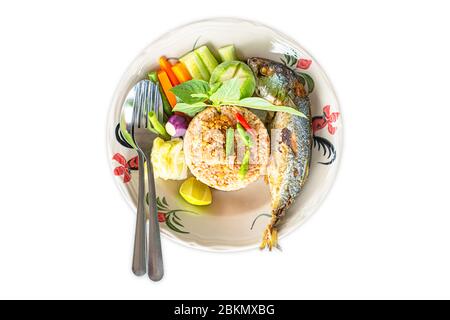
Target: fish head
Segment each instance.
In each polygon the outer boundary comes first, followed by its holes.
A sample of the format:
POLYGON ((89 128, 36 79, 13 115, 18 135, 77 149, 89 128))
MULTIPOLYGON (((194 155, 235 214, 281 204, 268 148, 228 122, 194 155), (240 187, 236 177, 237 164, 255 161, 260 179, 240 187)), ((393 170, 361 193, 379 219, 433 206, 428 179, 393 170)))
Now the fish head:
POLYGON ((247 62, 255 77, 256 81, 256 91, 257 95, 276 105, 282 105, 286 102, 290 88, 291 83, 290 74, 285 66, 268 59, 256 57, 251 57, 247 62))

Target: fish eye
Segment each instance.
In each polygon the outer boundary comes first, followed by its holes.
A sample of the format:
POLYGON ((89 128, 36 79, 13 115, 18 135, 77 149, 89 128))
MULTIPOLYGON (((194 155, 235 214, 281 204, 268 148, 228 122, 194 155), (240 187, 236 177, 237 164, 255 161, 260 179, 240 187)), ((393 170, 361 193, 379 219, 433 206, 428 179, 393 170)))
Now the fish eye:
POLYGON ((267 72, 268 70, 266 66, 264 66, 260 68, 260 73, 263 75, 267 75, 267 72))

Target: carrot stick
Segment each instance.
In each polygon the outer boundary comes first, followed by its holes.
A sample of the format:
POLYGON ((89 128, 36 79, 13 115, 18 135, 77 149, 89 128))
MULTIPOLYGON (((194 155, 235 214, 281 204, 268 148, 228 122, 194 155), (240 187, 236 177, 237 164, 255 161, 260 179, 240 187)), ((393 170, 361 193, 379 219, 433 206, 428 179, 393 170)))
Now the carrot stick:
POLYGON ((169 90, 173 87, 168 76, 168 74, 164 71, 160 70, 159 72, 158 70, 158 77, 159 81, 168 100, 172 108, 176 105, 177 101, 175 95, 169 90))
POLYGON ((181 83, 191 80, 192 78, 186 68, 183 63, 179 62, 178 63, 173 66, 172 65, 172 70, 180 82, 181 83))
POLYGON ((179 84, 180 84, 175 74, 172 70, 172 64, 168 61, 166 57, 162 56, 159 60, 159 62, 161 69, 167 73, 168 78, 169 78, 172 85, 175 86, 179 84))

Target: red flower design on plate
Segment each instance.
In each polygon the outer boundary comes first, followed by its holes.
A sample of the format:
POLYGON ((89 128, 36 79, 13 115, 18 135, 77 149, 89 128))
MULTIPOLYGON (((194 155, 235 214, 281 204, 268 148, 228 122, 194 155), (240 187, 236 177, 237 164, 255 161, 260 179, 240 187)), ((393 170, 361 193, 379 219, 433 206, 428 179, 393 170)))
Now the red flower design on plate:
POLYGON ((161 224, 162 223, 166 221, 166 217, 164 213, 159 212, 158 215, 158 220, 161 224))
POLYGON ((115 153, 112 159, 119 163, 119 167, 118 165, 114 170, 114 175, 119 176, 123 176, 123 183, 127 183, 131 181, 131 174, 130 170, 137 170, 138 168, 138 159, 139 158, 135 157, 127 161, 125 157, 119 153, 115 153))
POLYGON ((311 66, 312 62, 312 60, 308 59, 299 59, 297 63, 297 68, 306 70, 307 69, 311 66))
POLYGON ((315 134, 315 132, 324 128, 327 126, 328 128, 329 133, 333 136, 336 131, 336 127, 332 126, 337 120, 340 114, 339 112, 335 112, 331 113, 330 110, 330 105, 326 105, 323 109, 323 115, 320 117, 315 117, 312 122, 313 133, 314 132, 315 134))

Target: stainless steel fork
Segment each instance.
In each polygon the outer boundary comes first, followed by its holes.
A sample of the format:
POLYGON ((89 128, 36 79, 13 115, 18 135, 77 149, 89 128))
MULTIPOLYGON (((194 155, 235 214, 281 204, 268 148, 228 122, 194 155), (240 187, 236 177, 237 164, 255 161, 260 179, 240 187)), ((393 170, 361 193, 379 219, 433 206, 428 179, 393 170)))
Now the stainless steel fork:
POLYGON ((137 149, 143 154, 147 164, 148 182, 149 222, 148 261, 148 274, 150 279, 154 281, 158 281, 162 279, 164 272, 159 224, 156 201, 156 191, 152 164, 150 158, 154 140, 158 135, 149 130, 149 125, 148 116, 149 112, 155 110, 155 106, 159 105, 161 98, 157 85, 148 80, 144 80, 139 83, 140 88, 133 114, 134 119, 133 134, 134 139, 137 149))

